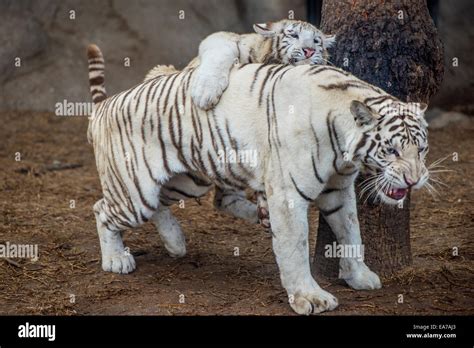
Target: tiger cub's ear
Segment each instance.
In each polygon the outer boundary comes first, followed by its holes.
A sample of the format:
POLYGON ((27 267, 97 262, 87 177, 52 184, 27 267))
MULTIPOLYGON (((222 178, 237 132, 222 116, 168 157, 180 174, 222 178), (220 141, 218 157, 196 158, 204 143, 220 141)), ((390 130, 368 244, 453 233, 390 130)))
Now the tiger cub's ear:
POLYGON ((353 100, 350 106, 350 110, 353 116, 357 126, 366 130, 372 128, 376 123, 377 115, 373 113, 369 107, 363 103, 357 100, 353 100))
POLYGON ((325 49, 332 47, 336 42, 336 35, 324 35, 322 42, 324 48, 327 48, 325 49))
POLYGON ((264 23, 254 24, 253 27, 255 32, 265 37, 271 37, 277 34, 276 27, 275 29, 275 24, 272 22, 266 22, 268 23, 264 23))

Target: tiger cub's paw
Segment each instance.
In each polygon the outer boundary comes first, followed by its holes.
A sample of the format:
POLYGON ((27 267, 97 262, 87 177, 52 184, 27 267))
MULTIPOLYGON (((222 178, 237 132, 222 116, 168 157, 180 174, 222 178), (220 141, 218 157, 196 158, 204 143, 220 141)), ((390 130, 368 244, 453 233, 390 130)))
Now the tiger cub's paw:
POLYGON ((261 226, 267 229, 269 229, 271 228, 270 219, 269 213, 267 209, 263 207, 258 207, 258 219, 261 226))
POLYGON ((261 226, 267 229, 271 229, 269 208, 265 192, 261 191, 260 192, 256 192, 257 208, 257 210, 258 220, 261 226))
POLYGON ((191 95, 195 105, 204 110, 209 110, 217 104, 224 91, 228 85, 228 79, 227 72, 212 71, 212 73, 208 72, 204 67, 199 67, 196 72, 196 74, 191 85, 191 95))

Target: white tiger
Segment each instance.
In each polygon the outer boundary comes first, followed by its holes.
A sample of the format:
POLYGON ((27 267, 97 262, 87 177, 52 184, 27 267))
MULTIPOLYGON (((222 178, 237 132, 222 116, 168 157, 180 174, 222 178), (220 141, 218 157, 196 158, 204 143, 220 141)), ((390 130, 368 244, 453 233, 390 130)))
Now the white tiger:
MULTIPOLYGON (((335 42, 335 36, 326 35, 310 23, 294 20, 283 19, 279 21, 255 24, 254 29, 256 33, 240 35, 228 32, 220 32, 212 34, 202 41, 199 48, 199 56, 190 62, 187 68, 196 67, 195 77, 191 82, 191 95, 195 104, 200 108, 209 109, 215 105, 228 84, 228 75, 233 64, 262 63, 277 63, 297 65, 308 64, 326 64, 329 56, 328 50, 335 42)), ((263 192, 256 192, 258 207, 246 199, 245 191, 230 189, 223 189, 217 186, 214 202, 215 207, 221 211, 254 223, 258 221, 265 229, 270 227, 267 204, 263 192)), ((163 204, 170 205, 176 202, 201 195, 201 191, 211 185, 205 178, 197 176, 181 175, 173 178, 171 182, 165 184, 161 192, 161 200, 163 204)), ((145 81, 158 76, 178 72, 173 66, 164 66, 158 65, 147 73, 145 81)), ((186 248, 168 250, 172 256, 183 256, 186 248)))
MULTIPOLYGON (((427 181, 429 174, 424 162, 427 149, 427 130, 423 115, 427 105, 403 102, 341 70, 328 66, 297 66, 249 64, 232 68, 227 89, 214 109, 205 111, 196 107, 190 97, 190 86, 196 72, 195 68, 157 77, 111 97, 105 97, 103 59, 98 47, 91 45, 88 49, 91 91, 95 107, 89 123, 88 138, 93 145, 103 196, 94 206, 102 255, 102 266, 105 271, 128 273, 135 269, 135 260, 123 245, 122 232, 126 229, 139 226, 149 219, 154 221, 162 238, 169 244, 180 243, 182 239, 160 202, 160 189, 177 174, 196 172, 224 188, 246 187, 267 193, 273 236, 273 247, 283 286, 287 292, 291 308, 302 315, 336 309, 337 299, 318 285, 310 273, 308 235, 308 205, 314 200, 340 243, 358 247, 361 243, 353 182, 361 168, 374 173, 372 190, 387 203, 395 204, 403 200, 410 188, 419 188, 427 181), (257 152, 258 164, 220 162, 218 152, 227 148, 257 152)), ((340 259, 340 275, 353 289, 376 289, 381 287, 380 278, 359 258, 346 257, 340 259)))

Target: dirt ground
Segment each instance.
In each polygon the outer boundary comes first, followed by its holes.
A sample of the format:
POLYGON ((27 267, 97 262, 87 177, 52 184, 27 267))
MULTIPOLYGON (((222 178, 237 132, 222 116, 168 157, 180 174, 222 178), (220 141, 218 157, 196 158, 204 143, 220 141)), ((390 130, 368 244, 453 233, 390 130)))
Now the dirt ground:
MULTIPOLYGON (((138 269, 130 275, 117 275, 101 271, 99 248, 92 205, 101 195, 92 149, 86 141, 87 118, 83 117, 59 117, 45 113, 12 112, 0 114, 0 244, 38 244, 40 257, 36 262, 26 259, 0 259, 0 314, 41 314, 64 315, 115 314, 174 315, 293 315, 281 286, 271 246, 271 237, 262 228, 216 212, 212 206, 212 194, 198 202, 188 201, 184 209, 175 206, 174 211, 186 234, 188 255, 181 259, 173 259, 168 256, 153 226, 149 224, 126 234, 126 243, 136 256, 138 269), (79 164, 75 169, 54 170, 65 164, 79 164), (14 161, 18 151, 22 161, 14 161), (235 247, 239 248, 239 256, 234 255, 235 247)), ((468 125, 453 125, 444 130, 431 131, 429 162, 457 151, 460 160, 454 162, 450 157, 443 163, 454 172, 443 173, 441 177, 448 187, 439 187, 440 196, 434 198, 425 190, 413 194, 412 215, 412 230, 413 266, 389 278, 382 278, 384 288, 376 291, 355 291, 339 283, 320 282, 321 286, 338 297, 340 305, 337 310, 323 315, 372 314, 474 314, 474 252, 474 179, 474 119, 468 125), (459 256, 453 256, 453 247, 458 247, 459 256), (396 302, 403 294, 403 303, 396 302)), ((313 210, 311 216, 311 248, 314 249, 317 213, 313 210)))

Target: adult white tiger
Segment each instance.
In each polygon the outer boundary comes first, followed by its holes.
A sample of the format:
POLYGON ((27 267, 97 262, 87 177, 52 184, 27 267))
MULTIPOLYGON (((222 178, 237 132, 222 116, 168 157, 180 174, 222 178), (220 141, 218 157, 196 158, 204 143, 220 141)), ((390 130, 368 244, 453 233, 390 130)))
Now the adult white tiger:
MULTIPOLYGON (((328 49, 335 43, 335 36, 326 35, 309 23, 303 21, 283 19, 279 21, 255 24, 254 29, 256 33, 239 35, 231 32, 220 32, 212 34, 202 41, 199 48, 199 55, 189 63, 188 68, 196 67, 195 76, 191 81, 190 87, 192 99, 197 106, 204 109, 209 109, 215 105, 228 84, 228 75, 233 64, 260 63, 277 63, 297 65, 310 64, 326 64, 329 56, 328 49)), ((263 192, 257 192, 258 209, 252 202, 247 200, 244 191, 236 189, 223 188, 216 186, 214 205, 218 210, 254 223, 258 221, 266 228, 270 228, 267 203, 263 192)), ((175 177, 163 186, 160 195, 161 204, 168 206, 182 200, 199 197, 203 189, 207 190, 212 184, 204 176, 184 174, 175 177)), ((148 72, 145 81, 159 76, 178 72, 173 66, 164 66, 158 65, 148 72)), ((184 236, 181 232, 179 247, 165 243, 171 256, 183 256, 186 252, 184 240, 184 236)), ((172 220, 176 231, 180 228, 169 209, 166 213, 167 219, 172 220)))
MULTIPOLYGON (((420 188, 429 176, 423 160, 427 150, 427 133, 423 113, 426 105, 402 103, 397 99, 341 70, 327 66, 296 66, 249 64, 234 68, 231 73, 229 86, 216 108, 206 112, 195 107, 189 96, 190 83, 193 78, 194 68, 149 80, 128 90, 106 99, 101 53, 96 46, 89 46, 89 56, 91 91, 96 107, 90 119, 88 137, 93 146, 104 196, 94 206, 102 254, 102 268, 107 271, 127 273, 135 268, 133 257, 123 248, 122 233, 125 229, 138 226, 149 219, 157 220, 159 228, 167 225, 166 216, 161 216, 159 196, 162 185, 179 173, 198 173, 226 188, 244 186, 267 193, 273 236, 273 247, 283 286, 289 295, 291 307, 299 314, 317 313, 337 307, 337 299, 319 287, 310 274, 307 212, 310 201, 315 201, 336 235, 338 243, 356 245, 361 243, 354 192, 354 180, 360 168, 365 167, 377 173, 375 184, 377 194, 389 203, 401 201, 410 187, 420 188), (258 166, 253 167, 245 163, 219 163, 219 151, 227 147, 258 152, 258 166)), ((354 289, 375 289, 381 286, 379 278, 358 258, 340 258, 340 276, 354 289)), ((159 231, 174 244, 173 225, 168 231, 159 231)))

